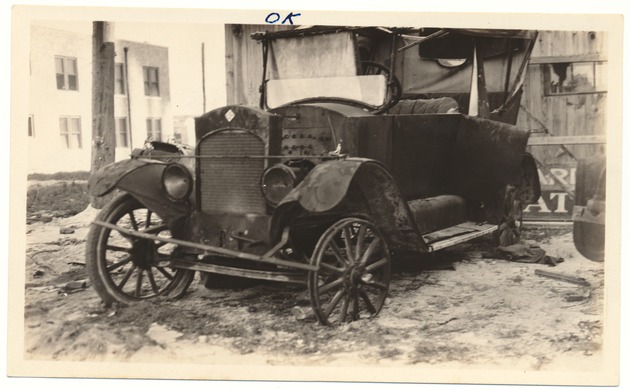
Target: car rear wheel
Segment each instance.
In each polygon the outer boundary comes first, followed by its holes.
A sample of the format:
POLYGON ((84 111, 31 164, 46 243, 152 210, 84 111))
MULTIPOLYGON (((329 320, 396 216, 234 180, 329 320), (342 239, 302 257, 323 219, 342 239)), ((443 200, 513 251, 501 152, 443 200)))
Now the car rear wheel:
MULTIPOLYGON (((128 304, 142 300, 163 296, 177 298, 182 296, 194 278, 194 271, 173 269, 164 265, 170 258, 175 246, 161 241, 138 238, 98 225, 93 225, 88 235, 86 247, 86 268, 93 286, 106 306, 116 302, 128 304)), ((109 223, 125 229, 143 232, 165 237, 172 237, 169 229, 159 217, 130 195, 126 194, 115 199, 103 208, 97 217, 98 221, 109 223)))
POLYGON ((326 230, 320 238, 311 257, 311 265, 317 266, 318 270, 309 272, 307 283, 314 314, 320 323, 327 325, 343 323, 377 315, 383 307, 389 287, 391 272, 391 259, 385 239, 371 222, 360 218, 347 218, 339 221, 326 230))

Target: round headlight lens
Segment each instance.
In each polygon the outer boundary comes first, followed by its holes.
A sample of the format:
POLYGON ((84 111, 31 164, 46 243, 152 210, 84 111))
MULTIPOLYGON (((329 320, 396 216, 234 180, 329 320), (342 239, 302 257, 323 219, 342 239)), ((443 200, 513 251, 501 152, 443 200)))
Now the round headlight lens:
POLYGON ((180 201, 189 196, 192 189, 192 178, 190 173, 187 168, 180 164, 174 163, 168 165, 164 170, 162 176, 162 183, 167 195, 171 200, 180 201))
POLYGON ((294 188, 296 181, 296 176, 291 168, 283 164, 278 164, 271 167, 264 172, 262 178, 262 191, 265 198, 270 205, 275 206, 294 188))

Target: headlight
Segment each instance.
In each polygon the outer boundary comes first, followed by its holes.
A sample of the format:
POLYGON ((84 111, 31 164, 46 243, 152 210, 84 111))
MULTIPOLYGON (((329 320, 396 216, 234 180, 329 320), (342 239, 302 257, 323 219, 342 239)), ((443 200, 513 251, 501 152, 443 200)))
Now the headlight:
POLYGON ((261 181, 262 191, 265 198, 270 205, 275 206, 296 186, 296 176, 291 168, 283 164, 277 164, 267 169, 263 174, 261 181))
POLYGON ((180 164, 176 163, 172 163, 167 165, 162 174, 162 184, 169 198, 174 201, 180 201, 189 196, 192 189, 192 178, 190 173, 187 168, 180 164))

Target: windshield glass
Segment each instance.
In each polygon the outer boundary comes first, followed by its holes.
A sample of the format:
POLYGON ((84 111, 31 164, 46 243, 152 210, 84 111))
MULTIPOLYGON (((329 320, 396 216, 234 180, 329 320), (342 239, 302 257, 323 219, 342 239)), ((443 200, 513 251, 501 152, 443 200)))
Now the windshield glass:
POLYGON ((384 104, 387 92, 386 79, 383 75, 359 75, 360 66, 353 33, 347 31, 337 33, 294 37, 287 39, 277 39, 269 42, 268 63, 268 80, 266 84, 266 100, 268 108, 273 108, 296 101, 315 98, 341 99, 359 102, 375 107, 384 104))

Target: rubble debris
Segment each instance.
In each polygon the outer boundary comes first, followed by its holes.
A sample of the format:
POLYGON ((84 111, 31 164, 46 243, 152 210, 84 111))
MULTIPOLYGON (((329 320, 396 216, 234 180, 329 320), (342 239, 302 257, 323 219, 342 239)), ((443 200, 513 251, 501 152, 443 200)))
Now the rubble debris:
POLYGON ((551 266, 555 266, 560 263, 564 262, 564 259, 560 257, 556 257, 547 255, 545 250, 536 245, 521 243, 508 246, 499 246, 492 251, 483 253, 483 257, 490 258, 497 258, 512 261, 526 263, 531 263, 546 264, 551 266))
POLYGON ((590 287, 590 283, 583 278, 552 272, 551 272, 538 269, 534 271, 536 275, 547 277, 558 280, 586 287, 590 287))
POLYGON ((38 270, 34 272, 32 276, 35 278, 39 278, 43 277, 45 273, 41 270, 38 270))
POLYGON ((61 227, 59 232, 61 233, 59 234, 72 234, 76 231, 74 229, 67 227, 61 227))
POLYGON ((580 291, 571 293, 565 294, 563 298, 566 302, 578 302, 586 300, 590 298, 591 297, 591 293, 590 289, 581 289, 580 291))
POLYGON ((83 280, 78 280, 80 281, 71 281, 69 282, 62 288, 63 292, 69 293, 70 292, 75 292, 79 290, 87 288, 87 281, 83 280))

